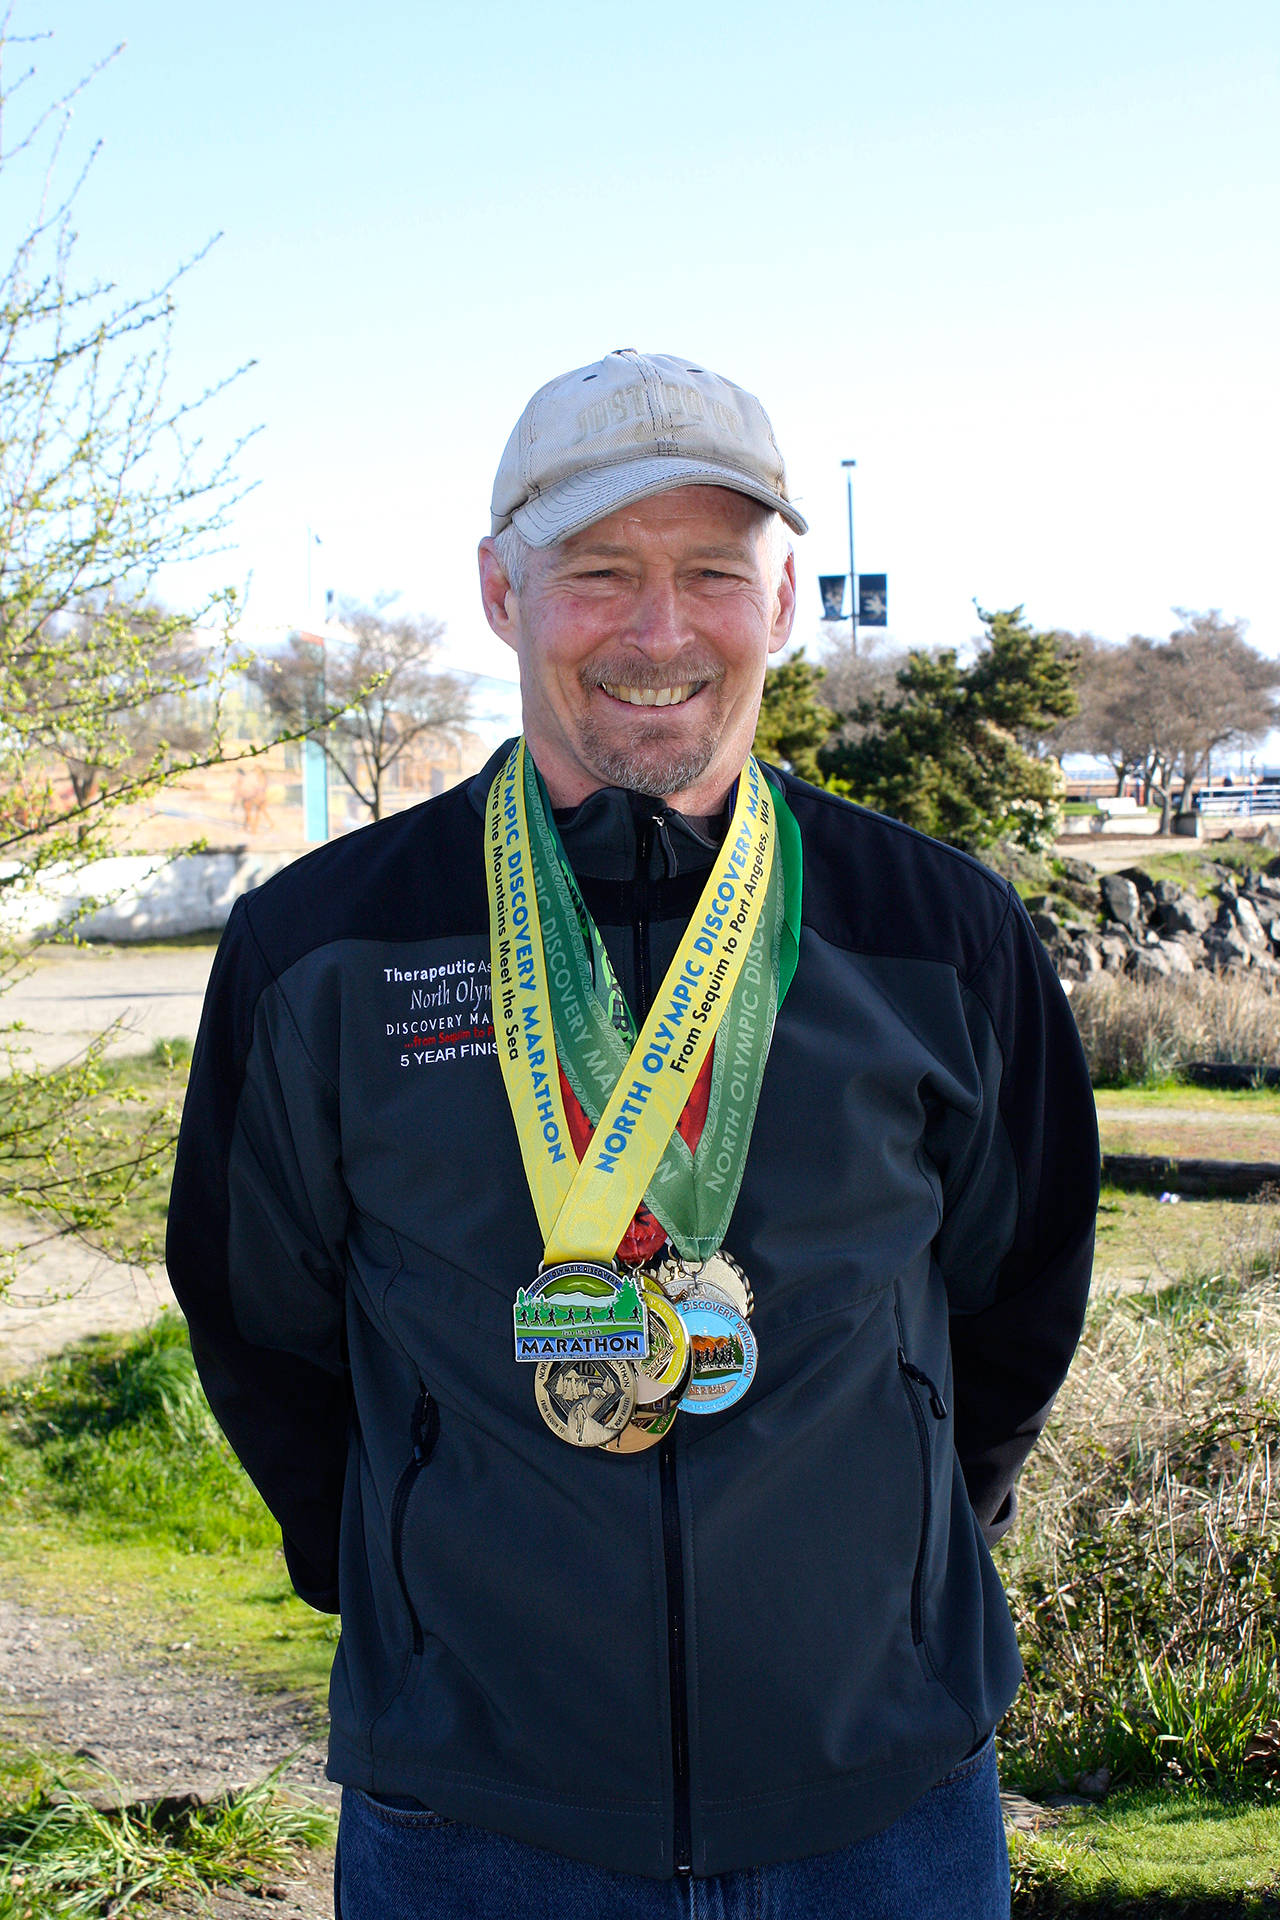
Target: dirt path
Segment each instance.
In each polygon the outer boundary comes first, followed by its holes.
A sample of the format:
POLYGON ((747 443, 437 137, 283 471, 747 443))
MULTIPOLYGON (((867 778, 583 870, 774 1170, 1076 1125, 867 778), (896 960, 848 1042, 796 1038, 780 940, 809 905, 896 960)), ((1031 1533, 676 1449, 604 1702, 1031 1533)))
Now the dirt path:
MULTIPOLYGON (((23 1257, 15 1280, 0 1292, 0 1379, 27 1369, 71 1343, 96 1332, 131 1332, 149 1324, 164 1307, 176 1304, 163 1267, 136 1268, 114 1263, 73 1237, 55 1239, 23 1257)), ((33 1231, 32 1221, 0 1214, 0 1253, 26 1240, 33 1231)), ((8 1278, 0 1264, 0 1282, 8 1278)))
POLYGON ((211 946, 134 949, 96 945, 62 952, 36 960, 30 973, 6 990, 0 1003, 0 1017, 6 1025, 20 1019, 28 1030, 14 1037, 28 1047, 40 1065, 59 1065, 74 1056, 90 1038, 118 1020, 121 1028, 111 1050, 118 1053, 147 1051, 157 1039, 194 1038, 215 949, 211 946))
MULTIPOLYGON (((309 1798, 336 1807, 339 1790, 323 1777, 324 1750, 313 1704, 295 1696, 255 1694, 229 1675, 190 1670, 178 1659, 150 1648, 112 1647, 103 1640, 100 1628, 37 1611, 0 1593, 0 1737, 15 1744, 55 1748, 102 1768, 133 1800, 191 1791, 207 1796, 255 1781, 286 1759, 285 1781, 309 1798)), ((221 1895, 205 1910, 224 1920, 264 1920, 268 1914, 287 1920, 331 1920, 332 1855, 326 1851, 315 1855, 300 1874, 273 1876, 262 1897, 221 1895)))

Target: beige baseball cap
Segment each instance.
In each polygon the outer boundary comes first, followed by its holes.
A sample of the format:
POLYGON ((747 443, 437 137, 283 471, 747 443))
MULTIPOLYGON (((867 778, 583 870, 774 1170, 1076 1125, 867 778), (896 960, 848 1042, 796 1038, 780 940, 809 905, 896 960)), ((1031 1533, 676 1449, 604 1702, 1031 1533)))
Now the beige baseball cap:
POLYGON ((761 402, 737 385, 679 356, 642 354, 628 347, 550 381, 531 398, 506 445, 496 476, 491 503, 493 535, 513 524, 532 546, 545 548, 636 500, 684 485, 716 485, 739 491, 778 511, 798 535, 807 532, 807 523, 788 499, 784 464, 761 402))

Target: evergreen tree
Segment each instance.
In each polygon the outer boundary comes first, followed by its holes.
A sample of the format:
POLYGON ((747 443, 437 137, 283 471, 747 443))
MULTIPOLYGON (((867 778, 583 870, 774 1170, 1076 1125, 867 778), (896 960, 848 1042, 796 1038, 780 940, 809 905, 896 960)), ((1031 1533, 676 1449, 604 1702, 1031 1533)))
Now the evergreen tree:
POLYGON ((1005 836, 1029 847, 1041 846, 1055 829, 1063 782, 1057 761, 1034 750, 1054 726, 1075 711, 1075 658, 1055 634, 1034 632, 1019 607, 994 614, 978 609, 987 633, 974 663, 962 669, 953 650, 911 653, 896 677, 896 690, 861 704, 851 716, 867 729, 855 743, 833 743, 820 756, 829 783, 854 799, 962 848, 975 851, 1005 836))
POLYGON ((826 670, 807 661, 802 648, 779 664, 767 670, 753 750, 759 757, 776 763, 781 762, 801 778, 820 784, 824 779, 817 755, 838 722, 835 713, 821 699, 818 692, 826 670))

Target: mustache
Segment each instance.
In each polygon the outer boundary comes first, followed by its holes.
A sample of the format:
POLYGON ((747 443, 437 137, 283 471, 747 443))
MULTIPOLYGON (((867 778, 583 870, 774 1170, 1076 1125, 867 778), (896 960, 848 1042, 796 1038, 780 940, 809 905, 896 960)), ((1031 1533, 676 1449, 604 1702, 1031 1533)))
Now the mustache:
POLYGON ((606 685, 621 685, 646 690, 656 690, 686 684, 707 684, 724 679, 725 669, 722 662, 691 657, 664 663, 630 660, 603 663, 593 662, 579 670, 579 679, 585 691, 606 685))

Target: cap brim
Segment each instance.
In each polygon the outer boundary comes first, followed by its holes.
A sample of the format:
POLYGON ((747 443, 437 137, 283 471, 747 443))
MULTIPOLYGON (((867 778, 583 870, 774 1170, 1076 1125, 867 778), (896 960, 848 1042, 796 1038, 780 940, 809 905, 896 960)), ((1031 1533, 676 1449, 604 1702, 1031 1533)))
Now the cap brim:
POLYGON ((534 547, 546 548, 582 530, 629 503, 676 488, 692 485, 718 486, 740 492, 777 511, 796 534, 805 534, 809 527, 792 503, 741 471, 715 463, 665 455, 649 455, 644 458, 588 470, 575 475, 530 499, 511 516, 510 524, 534 547))

